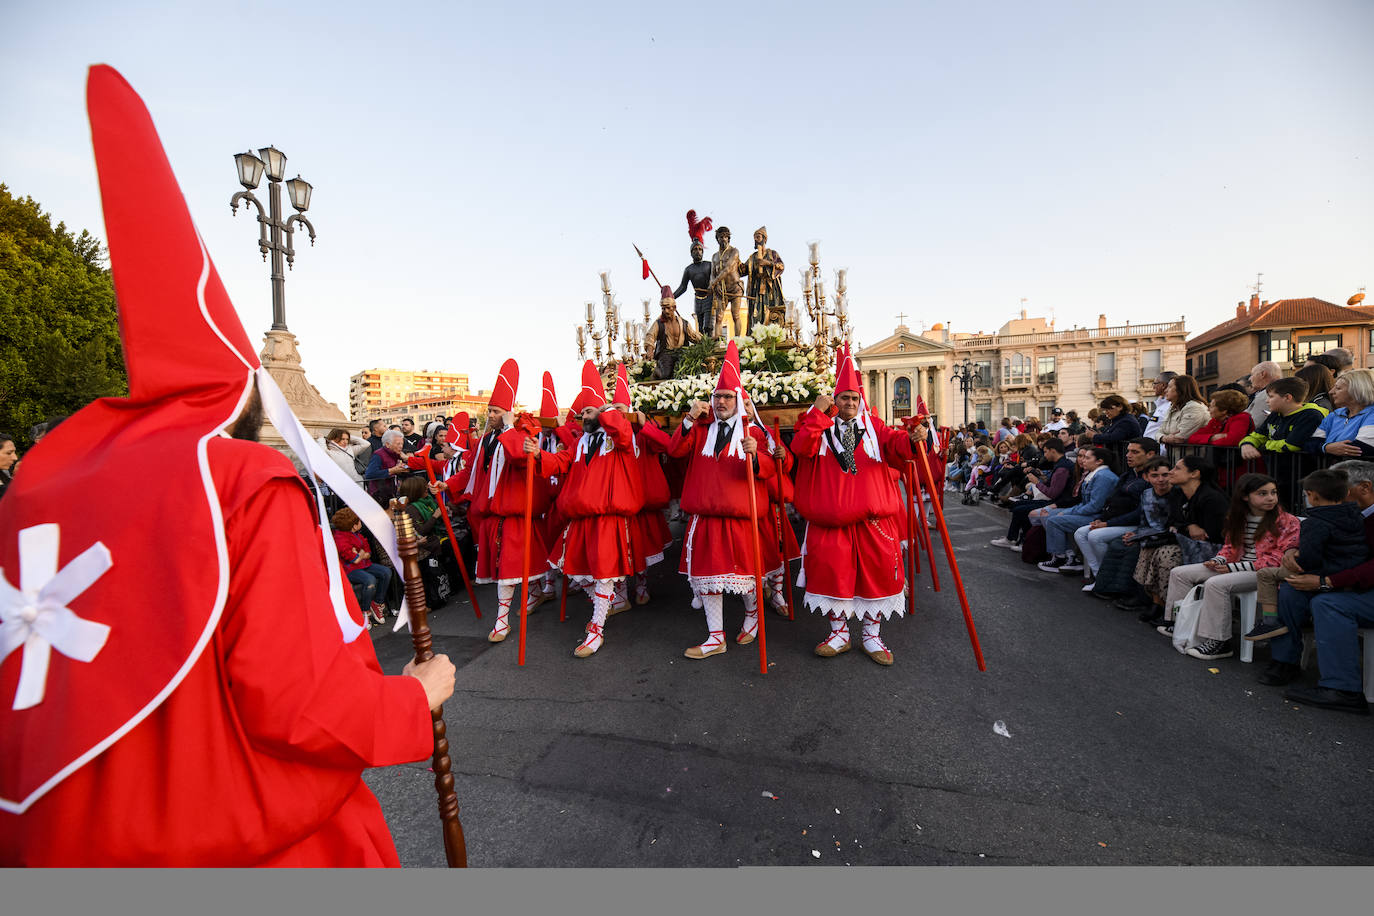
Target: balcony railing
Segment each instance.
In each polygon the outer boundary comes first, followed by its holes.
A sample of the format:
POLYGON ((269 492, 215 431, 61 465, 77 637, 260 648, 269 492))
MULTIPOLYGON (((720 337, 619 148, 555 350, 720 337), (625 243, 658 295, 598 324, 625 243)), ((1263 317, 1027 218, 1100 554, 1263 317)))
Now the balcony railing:
POLYGON ((1116 385, 1117 375, 1115 370, 1096 370, 1094 373, 1094 382, 1098 385, 1116 385))
POLYGON ((1173 333, 1185 333, 1184 320, 1170 322, 1117 326, 1105 328, 1088 328, 1063 331, 1010 335, 989 335, 959 339, 952 342, 958 348, 1001 347, 1047 342, 1100 339, 1118 337, 1159 335, 1173 333))

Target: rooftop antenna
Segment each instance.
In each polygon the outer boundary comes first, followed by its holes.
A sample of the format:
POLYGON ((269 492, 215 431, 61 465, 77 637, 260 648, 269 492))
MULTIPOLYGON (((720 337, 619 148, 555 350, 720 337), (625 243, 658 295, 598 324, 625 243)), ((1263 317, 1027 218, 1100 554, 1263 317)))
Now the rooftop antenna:
POLYGON ((1262 289, 1262 279, 1263 273, 1259 272, 1257 275, 1256 281, 1252 289, 1255 295, 1260 296, 1262 289))

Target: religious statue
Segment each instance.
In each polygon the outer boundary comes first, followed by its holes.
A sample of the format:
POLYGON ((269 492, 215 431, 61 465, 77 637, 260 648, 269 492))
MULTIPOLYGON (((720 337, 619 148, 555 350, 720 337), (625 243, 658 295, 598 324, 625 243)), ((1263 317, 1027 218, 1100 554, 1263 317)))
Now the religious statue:
POLYGON ((736 336, 743 336, 747 331, 748 314, 744 307, 744 288, 739 279, 744 273, 738 250, 730 245, 730 233, 727 227, 722 226, 714 232, 720 249, 712 256, 710 286, 716 336, 727 341, 736 336))
POLYGON ((781 278, 784 268, 783 261, 776 251, 766 247, 767 237, 766 227, 761 227, 753 233, 755 250, 741 269, 741 274, 748 276, 748 297, 750 325, 784 323, 786 316, 786 305, 781 288, 781 278))
POLYGON ((681 297, 690 283, 694 291, 694 310, 698 331, 705 336, 713 335, 714 327, 710 286, 711 264, 703 262, 704 246, 700 238, 693 238, 690 251, 692 263, 685 267, 680 285, 673 293, 674 299, 681 297))
POLYGON ((651 347, 655 364, 653 375, 654 379, 672 379, 682 349, 690 342, 698 341, 703 336, 687 320, 677 314, 675 296, 666 284, 661 291, 661 313, 658 319, 650 325, 645 339, 651 347))

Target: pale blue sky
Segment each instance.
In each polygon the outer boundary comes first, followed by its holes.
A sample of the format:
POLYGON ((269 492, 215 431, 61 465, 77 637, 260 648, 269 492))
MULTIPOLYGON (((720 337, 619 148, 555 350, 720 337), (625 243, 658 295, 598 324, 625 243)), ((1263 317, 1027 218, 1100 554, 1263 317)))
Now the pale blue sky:
POLYGON ((1021 308, 1056 318, 1059 326, 1186 318, 1193 333, 1228 317, 1262 270, 1265 299, 1315 296, 1340 303, 1373 279, 1374 4, 1367 2, 642 4, 76 3, 7 0, 0 20, 0 179, 71 225, 104 234, 84 112, 85 66, 102 61, 119 68, 148 103, 208 247, 254 340, 270 325, 270 290, 251 218, 229 216, 234 152, 275 143, 316 190, 310 213, 320 241, 300 254, 287 283, 288 318, 316 386, 346 409, 347 376, 367 366, 456 369, 486 389, 507 355, 522 362, 521 400, 537 403, 539 375, 550 368, 566 402, 578 377, 573 328, 605 267, 628 316, 654 288, 641 280, 631 243, 639 243, 664 281, 675 283, 687 261, 686 209, 710 215, 742 244, 763 223, 788 266, 784 292, 794 297, 808 239, 820 239, 825 272, 846 266, 860 344, 885 337, 904 311, 914 327, 943 320, 960 331, 994 330, 1021 308))

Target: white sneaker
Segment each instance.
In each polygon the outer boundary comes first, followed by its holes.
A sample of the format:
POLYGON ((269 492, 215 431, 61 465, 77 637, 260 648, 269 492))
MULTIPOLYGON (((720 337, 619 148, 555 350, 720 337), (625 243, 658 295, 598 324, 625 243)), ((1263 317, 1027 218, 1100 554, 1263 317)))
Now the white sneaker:
POLYGON ((1019 551, 1020 545, 1004 537, 1000 537, 989 542, 993 546, 1017 550, 1019 551))
POLYGON ((1093 582, 1089 582, 1083 586, 1082 585, 1081 592, 1092 592, 1095 587, 1095 581, 1093 582))

